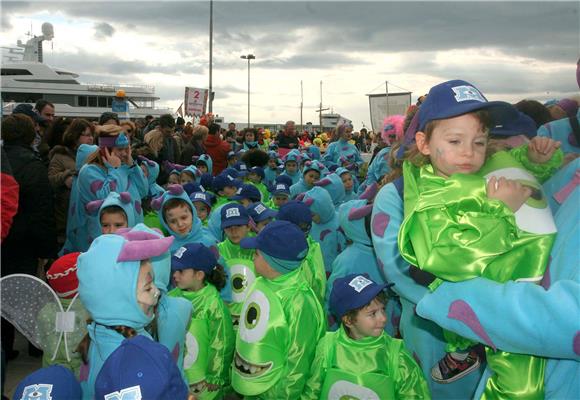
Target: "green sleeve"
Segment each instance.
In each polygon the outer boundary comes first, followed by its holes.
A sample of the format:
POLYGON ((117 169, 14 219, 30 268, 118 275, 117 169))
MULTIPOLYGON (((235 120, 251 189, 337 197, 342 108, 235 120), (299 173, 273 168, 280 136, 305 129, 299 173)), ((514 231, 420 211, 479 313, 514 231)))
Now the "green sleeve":
POLYGON ((327 362, 327 340, 328 334, 321 339, 316 348, 315 358, 312 362, 308 379, 303 392, 301 396, 301 400, 318 400, 320 396, 323 383, 324 383, 326 372, 325 366, 327 362))
POLYGON ((219 307, 212 307, 211 313, 208 317, 210 340, 208 350, 208 361, 206 380, 208 383, 218 385, 222 387, 229 385, 230 381, 230 369, 233 357, 234 340, 232 323, 230 315, 225 306, 219 307))
POLYGON ((443 279, 451 281, 461 281, 481 276, 487 267, 500 255, 510 251, 517 236, 517 228, 514 215, 501 201, 488 199, 483 178, 471 175, 455 175, 445 180, 432 174, 424 167, 420 169, 404 164, 405 192, 405 217, 400 229, 398 239, 401 256, 410 263, 443 279))
POLYGON ((300 290, 296 296, 284 305, 289 331, 290 342, 287 358, 287 363, 283 376, 266 394, 268 398, 277 399, 299 399, 303 391, 310 371, 310 367, 315 354, 316 346, 322 334, 322 311, 312 292, 300 290))
POLYGON ((407 350, 402 345, 398 352, 398 367, 395 373, 395 391, 397 399, 429 399, 431 398, 428 386, 422 371, 407 350))
POLYGON ((528 170, 532 174, 542 183, 544 182, 556 173, 563 163, 564 155, 562 149, 557 149, 550 160, 542 164, 538 164, 531 161, 528 156, 528 144, 510 150, 510 154, 528 170))

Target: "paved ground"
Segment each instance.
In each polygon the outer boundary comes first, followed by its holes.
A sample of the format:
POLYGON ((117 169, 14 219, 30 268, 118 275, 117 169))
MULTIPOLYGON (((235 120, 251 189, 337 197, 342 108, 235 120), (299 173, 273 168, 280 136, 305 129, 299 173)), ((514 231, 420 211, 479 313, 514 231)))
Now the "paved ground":
POLYGON ((4 395, 12 399, 13 393, 21 379, 22 379, 33 371, 42 367, 42 363, 41 358, 36 358, 28 356, 28 341, 17 331, 14 348, 20 352, 20 353, 16 359, 8 362, 6 366, 6 374, 5 391, 4 395))

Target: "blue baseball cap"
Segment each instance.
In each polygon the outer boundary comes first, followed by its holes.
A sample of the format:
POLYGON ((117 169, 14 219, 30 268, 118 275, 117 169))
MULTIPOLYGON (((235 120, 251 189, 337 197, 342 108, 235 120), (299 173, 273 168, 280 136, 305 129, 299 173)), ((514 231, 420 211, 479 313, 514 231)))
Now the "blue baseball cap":
POLYGON ((236 153, 233 151, 229 151, 227 155, 227 159, 229 159, 236 156, 236 153))
POLYGON ((219 174, 228 175, 229 175, 234 178, 238 178, 239 174, 239 171, 236 169, 232 167, 229 167, 225 169, 219 174))
POLYGON ((530 138, 537 136, 537 127, 535 122, 532 118, 527 115, 523 113, 518 111, 518 117, 513 119, 508 120, 501 124, 497 124, 491 128, 490 133, 491 135, 507 137, 520 135, 522 134, 530 138))
POLYGON ((230 203, 223 206, 220 211, 221 219, 221 230, 231 226, 242 225, 248 225, 249 221, 249 216, 247 210, 240 204, 230 203))
POLYGON ((201 202, 208 206, 211 209, 212 205, 211 201, 213 196, 207 192, 203 192, 199 191, 200 192, 194 192, 189 195, 189 197, 192 202, 192 203, 197 202, 201 202))
POLYGON ((265 173, 263 168, 262 167, 254 166, 256 167, 252 167, 249 171, 249 173, 254 173, 261 177, 262 180, 265 179, 265 173))
POLYGON ((293 183, 293 181, 291 177, 287 175, 280 175, 275 178, 275 183, 283 183, 287 185, 289 188, 293 183))
POLYGON ((54 365, 37 370, 25 377, 18 385, 14 393, 13 399, 51 398, 54 399, 78 399, 82 398, 82 390, 73 372, 65 367, 58 365, 54 365))
POLYGON ((488 101, 478 89, 474 85, 462 80, 451 80, 437 85, 431 88, 426 99, 419 108, 419 124, 418 129, 422 131, 428 122, 435 120, 451 118, 482 109, 489 111, 492 120, 494 124, 503 124, 504 122, 518 117, 517 109, 507 102, 497 101, 488 101))
POLYGON ((290 196, 290 190, 288 185, 284 183, 277 183, 273 185, 272 190, 272 194, 273 196, 284 195, 290 196))
POLYGON ((182 185, 184 190, 188 195, 188 196, 195 192, 198 192, 202 190, 201 185, 193 181, 182 185))
MULTIPOLYGON (((95 399, 118 398, 121 392, 128 398, 159 399, 173 400, 178 399, 188 399, 188 389, 170 352, 166 347, 141 334, 132 338, 124 340, 121 344, 107 359, 103 365, 95 381, 95 399)), ((81 398, 79 397, 52 397, 57 398, 81 398)))
POLYGON ((312 225, 312 214, 309 207, 304 202, 296 200, 292 200, 281 206, 278 212, 277 219, 282 220, 288 221, 298 226, 302 224, 312 225))
POLYGON ((368 304, 382 291, 389 285, 387 284, 378 284, 371 280, 367 274, 351 274, 344 277, 338 278, 333 282, 333 286, 330 294, 329 307, 332 313, 339 319, 349 311, 360 308, 368 304))
POLYGON ((234 168, 238 171, 239 176, 246 176, 248 173, 248 169, 247 165, 243 162, 241 161, 239 161, 234 164, 234 168))
POLYGON ((217 259, 215 254, 207 247, 200 243, 189 243, 177 249, 171 258, 171 271, 180 271, 186 269, 191 269, 200 270, 206 273, 210 273, 214 269, 217 264, 217 259))
POLYGON ((287 221, 276 220, 268 225, 255 237, 241 239, 240 246, 245 249, 256 249, 268 256, 283 260, 294 261, 300 261, 304 259, 308 246, 304 233, 295 225, 287 221))
POLYGON ((201 175, 200 180, 200 184, 203 188, 205 190, 211 190, 211 189, 213 186, 213 179, 214 179, 212 175, 208 173, 205 173, 201 175))
POLYGON ((214 178, 213 181, 213 188, 216 193, 228 186, 236 187, 237 188, 241 186, 241 182, 230 175, 228 174, 224 174, 222 173, 214 178))
POLYGON ((274 210, 270 209, 261 202, 257 202, 247 207, 248 214, 254 222, 260 222, 268 218, 275 218, 278 213, 274 210))
POLYGON ((257 187, 251 184, 242 184, 242 186, 238 188, 237 194, 229 198, 231 200, 238 201, 244 199, 248 199, 254 202, 261 200, 261 193, 257 187))

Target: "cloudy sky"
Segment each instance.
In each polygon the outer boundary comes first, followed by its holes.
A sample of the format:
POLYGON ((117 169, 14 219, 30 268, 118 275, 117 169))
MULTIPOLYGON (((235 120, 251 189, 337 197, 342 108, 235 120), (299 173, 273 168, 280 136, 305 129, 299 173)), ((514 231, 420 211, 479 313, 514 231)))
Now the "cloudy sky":
MULTIPOLYGON (((323 84, 323 106, 352 119, 356 128, 370 124, 367 93, 382 93, 388 80, 390 91, 413 91, 413 100, 443 80, 460 78, 475 83, 489 99, 515 102, 524 98, 546 99, 564 97, 578 92, 575 75, 580 46, 580 2, 366 2, 354 1, 280 2, 216 1, 214 5, 213 87, 215 92, 214 111, 229 121, 245 122, 247 118, 247 63, 239 55, 252 53, 257 57, 251 64, 251 113, 253 122, 283 122, 288 119, 300 120, 300 80, 304 86, 304 123, 317 120, 321 80, 323 84)), ((31 28, 38 36, 42 22, 52 22, 56 36, 51 44, 45 44, 45 63, 79 73, 82 83, 141 83, 155 85, 160 105, 176 109, 183 100, 184 86, 208 87, 209 1, 67 2, 41 1, 1 1, 1 46, 14 46, 17 39, 26 40, 25 34, 31 28)))

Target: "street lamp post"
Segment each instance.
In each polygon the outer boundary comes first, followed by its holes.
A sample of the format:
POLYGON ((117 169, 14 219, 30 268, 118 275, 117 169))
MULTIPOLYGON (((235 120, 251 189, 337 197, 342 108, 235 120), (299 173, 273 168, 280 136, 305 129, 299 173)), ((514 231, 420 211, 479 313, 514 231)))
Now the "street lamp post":
POLYGON ((247 55, 243 55, 239 58, 244 59, 246 59, 248 63, 248 128, 250 128, 250 61, 255 59, 256 58, 253 54, 249 54, 247 55))

